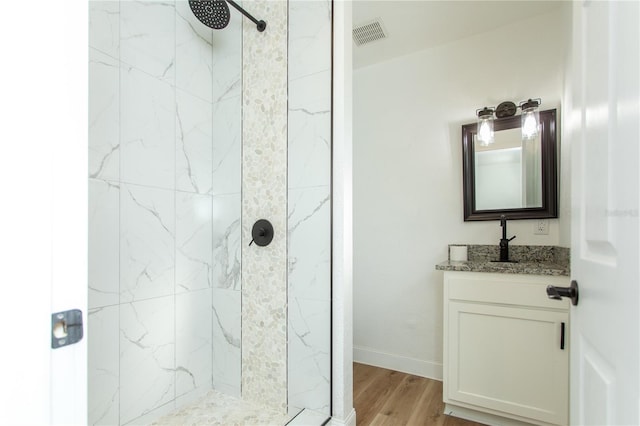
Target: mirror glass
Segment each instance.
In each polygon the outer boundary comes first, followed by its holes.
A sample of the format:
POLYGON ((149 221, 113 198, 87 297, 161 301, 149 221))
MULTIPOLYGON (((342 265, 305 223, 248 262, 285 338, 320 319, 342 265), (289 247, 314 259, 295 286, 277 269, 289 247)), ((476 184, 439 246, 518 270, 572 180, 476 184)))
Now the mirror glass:
POLYGON ((540 111, 540 131, 537 137, 531 140, 523 140, 521 134, 521 119, 520 115, 494 120, 494 142, 486 147, 477 141, 476 135, 477 123, 462 126, 463 152, 464 220, 490 220, 497 219, 503 214, 512 219, 545 218, 557 217, 556 122, 556 110, 540 111))
POLYGON ((520 128, 496 131, 492 145, 484 146, 477 141, 476 135, 473 136, 474 144, 475 179, 475 201, 477 210, 506 209, 529 207, 542 207, 542 185, 541 142, 539 134, 535 139, 522 141, 520 128))

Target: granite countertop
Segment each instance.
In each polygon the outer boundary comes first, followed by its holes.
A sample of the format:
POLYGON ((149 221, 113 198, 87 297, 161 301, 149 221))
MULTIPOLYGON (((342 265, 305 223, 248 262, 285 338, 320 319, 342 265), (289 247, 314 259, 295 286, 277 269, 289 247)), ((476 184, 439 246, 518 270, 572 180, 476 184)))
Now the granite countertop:
POLYGON ((498 246, 480 245, 468 245, 468 256, 469 260, 464 262, 447 260, 436 265, 436 270, 451 271, 480 272, 518 274, 562 276, 570 276, 569 249, 555 246, 510 246, 510 259, 518 262, 495 262, 491 260, 498 259, 498 246))
POLYGON ((482 261, 470 261, 464 262, 450 261, 446 261, 436 265, 436 270, 451 271, 482 272, 519 274, 540 275, 569 276, 569 268, 560 264, 544 262, 521 262, 515 263, 482 261))

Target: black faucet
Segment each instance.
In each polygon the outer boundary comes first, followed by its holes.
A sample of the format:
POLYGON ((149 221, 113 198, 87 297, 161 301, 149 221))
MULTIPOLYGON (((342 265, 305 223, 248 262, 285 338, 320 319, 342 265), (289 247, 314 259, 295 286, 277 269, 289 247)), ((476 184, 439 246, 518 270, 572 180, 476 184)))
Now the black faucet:
POLYGON ((500 220, 500 225, 502 228, 502 237, 499 244, 499 262, 509 262, 509 241, 513 240, 517 236, 510 237, 512 238, 507 239, 507 219, 505 215, 501 215, 500 220))

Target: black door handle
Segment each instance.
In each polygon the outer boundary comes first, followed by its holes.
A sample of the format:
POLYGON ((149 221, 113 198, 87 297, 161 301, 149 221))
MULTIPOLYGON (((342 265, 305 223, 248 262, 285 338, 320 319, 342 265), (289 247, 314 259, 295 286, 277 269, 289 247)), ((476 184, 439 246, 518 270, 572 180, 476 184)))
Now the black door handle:
POLYGON ((549 298, 556 300, 561 300, 563 296, 570 298, 574 306, 578 304, 579 294, 578 284, 576 280, 572 280, 569 287, 558 287, 550 285, 546 287, 546 291, 549 298))

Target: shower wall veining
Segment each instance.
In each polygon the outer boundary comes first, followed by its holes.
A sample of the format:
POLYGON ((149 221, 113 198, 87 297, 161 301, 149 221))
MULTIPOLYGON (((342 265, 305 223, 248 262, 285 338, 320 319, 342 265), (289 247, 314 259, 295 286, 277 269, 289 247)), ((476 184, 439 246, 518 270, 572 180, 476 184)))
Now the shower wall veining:
POLYGON ((268 16, 268 8, 276 8, 283 21, 267 27, 268 37, 260 37, 253 25, 232 9, 230 26, 221 31, 211 31, 193 19, 187 1, 122 1, 90 1, 89 205, 89 424, 145 424, 194 400, 213 388, 236 397, 249 397, 262 404, 272 404, 274 394, 291 412, 307 407, 330 415, 330 336, 331 312, 330 267, 331 1, 244 1, 244 6, 257 17, 268 16), (255 218, 242 216, 242 210, 268 218, 278 210, 281 242, 271 261, 266 261, 267 249, 248 245, 247 232, 255 218), (262 150, 275 139, 259 138, 261 129, 266 134, 280 132, 276 144, 281 155, 268 158, 279 173, 273 174, 259 162, 243 164, 243 140, 255 135, 251 149, 262 150), (257 309, 276 301, 280 313, 272 331, 279 337, 265 349, 248 338, 251 330, 260 330, 261 323, 273 321, 273 312, 257 309), (279 92, 256 91, 247 70, 280 59, 278 74, 258 74, 265 89, 276 83, 279 92), (246 186, 272 185, 277 185, 281 194, 270 204, 248 194, 246 186), (247 102, 261 103, 277 93, 286 97, 275 102, 285 107, 252 117, 247 102), (264 303, 250 287, 275 282, 264 303), (272 392, 251 397, 251 381, 272 392), (273 51, 272 41, 277 44, 284 57, 264 58, 273 51), (255 307, 253 318, 243 314, 242 304, 255 307), (275 366, 282 380, 273 380, 268 366, 275 366))
POLYGON ((288 82, 288 285, 288 399, 289 411, 306 408, 331 415, 331 278, 331 118, 332 62, 331 58, 332 18, 332 0, 313 1, 289 0, 288 82))

